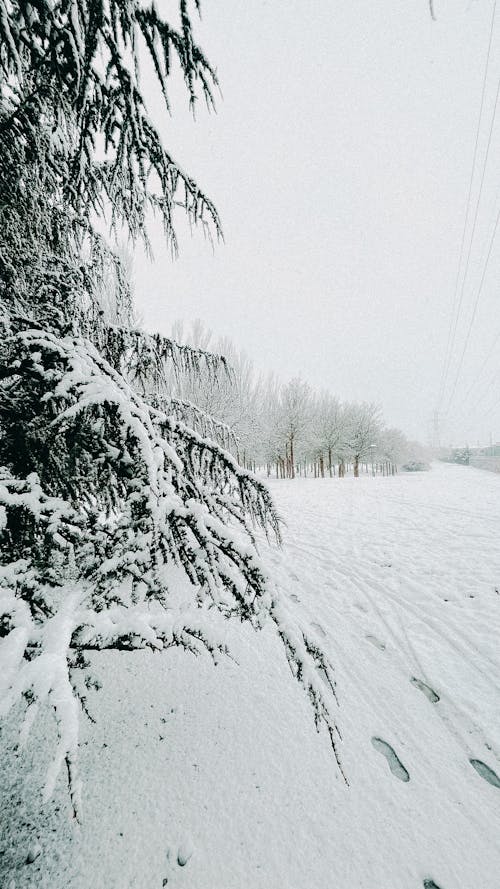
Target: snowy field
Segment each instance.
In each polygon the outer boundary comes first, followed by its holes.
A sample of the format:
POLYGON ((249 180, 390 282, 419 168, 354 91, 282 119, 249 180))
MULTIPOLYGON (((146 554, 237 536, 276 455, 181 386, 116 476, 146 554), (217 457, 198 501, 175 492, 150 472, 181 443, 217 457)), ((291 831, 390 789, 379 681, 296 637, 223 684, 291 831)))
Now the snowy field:
POLYGON ((271 481, 273 493, 287 526, 283 551, 263 551, 297 614, 315 630, 336 669, 339 702, 340 754, 350 787, 343 783, 325 733, 316 734, 307 698, 291 676, 280 644, 269 629, 257 634, 240 625, 228 626, 228 640, 235 659, 218 664, 177 651, 154 655, 106 653, 95 657, 96 670, 104 688, 90 699, 95 722, 82 725, 81 767, 85 778, 83 825, 73 825, 62 777, 54 800, 41 807, 39 792, 53 728, 50 716, 38 725, 22 755, 14 752, 15 737, 7 725, 1 734, 2 852, 1 889, 162 889, 378 889, 500 889, 500 675, 500 476, 465 467, 436 464, 431 472, 382 478, 271 481))

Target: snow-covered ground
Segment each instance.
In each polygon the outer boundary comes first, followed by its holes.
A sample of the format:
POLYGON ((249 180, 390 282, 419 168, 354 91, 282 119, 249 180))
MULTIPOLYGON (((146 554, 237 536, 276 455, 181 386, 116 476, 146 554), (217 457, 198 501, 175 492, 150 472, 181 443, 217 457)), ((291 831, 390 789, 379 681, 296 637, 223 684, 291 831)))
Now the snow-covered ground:
POLYGON ((467 467, 435 465, 431 472, 380 478, 273 481, 271 487, 287 526, 283 551, 263 551, 296 614, 313 628, 336 668, 339 702, 340 752, 350 787, 342 781, 326 733, 316 734, 307 698, 291 676, 282 649, 270 628, 257 634, 242 625, 228 626, 228 642, 235 658, 216 666, 177 650, 160 654, 101 654, 93 659, 104 688, 91 699, 96 724, 84 724, 80 766, 85 777, 83 825, 72 823, 62 777, 54 799, 42 806, 39 793, 53 729, 50 716, 39 722, 23 754, 15 754, 13 729, 5 725, 0 736, 3 851, 0 861, 2 889, 162 889, 362 889, 500 889, 500 711, 500 477, 467 467))

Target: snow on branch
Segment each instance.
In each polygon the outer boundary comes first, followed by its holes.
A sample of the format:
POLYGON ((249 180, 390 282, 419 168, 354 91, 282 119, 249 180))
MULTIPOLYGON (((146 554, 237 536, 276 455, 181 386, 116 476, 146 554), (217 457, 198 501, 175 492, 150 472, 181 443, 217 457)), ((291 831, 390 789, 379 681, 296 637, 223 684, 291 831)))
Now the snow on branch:
POLYGON ((330 741, 339 770, 345 783, 349 783, 343 768, 337 743, 342 738, 331 707, 331 700, 338 705, 333 667, 322 650, 320 645, 291 618, 282 598, 276 594, 270 609, 270 616, 276 627, 279 636, 283 644, 292 675, 304 689, 311 703, 318 732, 322 725, 327 729, 330 741))
MULTIPOLYGON (((101 224, 147 241, 146 224, 149 211, 159 214, 168 241, 175 252, 174 214, 179 206, 210 236, 222 234, 216 208, 165 148, 148 114, 141 82, 140 61, 148 51, 168 111, 167 81, 173 66, 179 64, 193 108, 199 91, 211 107, 217 76, 193 36, 188 0, 179 0, 179 26, 173 27, 161 17, 153 1, 125 0, 0 0, 0 468, 0 584, 0 715, 24 700, 26 715, 20 738, 25 741, 41 705, 50 704, 55 712, 58 740, 45 791, 49 796, 65 764, 75 817, 81 812, 77 758, 80 709, 87 713, 87 691, 95 685, 85 651, 182 648, 195 654, 228 655, 219 622, 232 616, 258 628, 271 619, 283 643, 290 667, 312 703, 317 726, 326 725, 338 760, 335 723, 328 699, 335 691, 332 669, 315 641, 292 621, 275 590, 255 544, 257 528, 280 541, 280 521, 267 488, 229 454, 230 426, 215 421, 172 384, 180 374, 216 385, 217 375, 232 376, 223 358, 134 328, 132 289, 119 254, 97 232, 101 224), (190 580, 188 607, 182 611, 170 586, 174 568, 190 580)), ((237 404, 241 419, 250 385, 249 369, 240 363, 237 404)))
POLYGON ((224 357, 201 349, 197 349, 181 344, 159 334, 148 334, 138 329, 131 329, 103 323, 96 325, 96 331, 93 338, 100 352, 115 369, 126 375, 130 382, 144 394, 156 396, 167 393, 169 369, 176 374, 181 372, 198 376, 203 368, 214 380, 220 372, 230 376, 230 369, 224 357))
POLYGON ((0 657, 6 679, 0 712, 5 712, 21 697, 28 702, 25 737, 42 701, 48 701, 54 708, 60 738, 45 790, 50 793, 62 766, 66 762, 75 814, 80 810, 76 757, 80 706, 86 709, 86 692, 93 680, 86 674, 82 684, 76 676, 87 668, 83 653, 89 650, 181 647, 196 654, 207 650, 214 659, 227 652, 210 612, 249 621, 257 630, 271 618, 282 641, 292 671, 312 703, 317 726, 326 724, 339 766, 336 723, 326 697, 336 695, 332 668, 316 643, 293 623, 271 584, 270 577, 256 550, 253 526, 272 531, 279 540, 279 520, 266 486, 243 469, 225 449, 170 415, 147 403, 89 341, 79 337, 58 337, 47 330, 23 330, 4 340, 2 366, 11 368, 0 389, 9 410, 3 416, 7 441, 18 426, 18 410, 29 429, 31 409, 37 425, 31 437, 19 442, 17 457, 0 487, 2 561, 0 565, 1 627, 0 657), (179 612, 167 583, 167 568, 180 565, 191 582, 193 607, 179 612), (44 452, 36 472, 21 474, 40 457, 39 448, 44 452))
POLYGON ((39 148, 38 134, 41 106, 47 102, 54 110, 58 128, 62 116, 72 119, 71 149, 59 146, 59 180, 67 201, 83 219, 90 220, 93 212, 101 214, 107 201, 115 230, 125 223, 133 237, 146 236, 146 216, 149 208, 160 215, 166 236, 174 251, 178 248, 172 217, 177 206, 182 206, 192 224, 200 224, 209 236, 222 234, 216 207, 162 145, 158 131, 148 116, 141 82, 139 45, 150 56, 167 110, 171 110, 166 85, 175 60, 180 65, 192 108, 196 103, 198 86, 209 107, 214 105, 213 89, 218 85, 215 72, 195 40, 185 0, 179 2, 181 29, 173 27, 160 16, 154 3, 144 5, 140 0, 41 0, 35 4, 26 0, 0 0, 0 69, 9 85, 9 113, 1 123, 14 137, 39 148))
POLYGON ((8 621, 9 630, 5 638, 0 640, 0 673, 3 679, 3 693, 0 697, 0 716, 5 716, 21 697, 29 703, 21 733, 21 744, 25 743, 41 704, 48 701, 53 707, 57 724, 59 738, 54 757, 48 771, 43 798, 48 799, 52 794, 62 766, 66 762, 71 798, 75 817, 80 818, 81 806, 80 796, 81 786, 77 772, 79 705, 72 686, 68 661, 68 653, 74 626, 74 612, 79 600, 78 592, 68 592, 55 614, 42 623, 34 621, 26 607, 22 608, 20 600, 8 590, 0 589, 0 617, 4 629, 8 621))

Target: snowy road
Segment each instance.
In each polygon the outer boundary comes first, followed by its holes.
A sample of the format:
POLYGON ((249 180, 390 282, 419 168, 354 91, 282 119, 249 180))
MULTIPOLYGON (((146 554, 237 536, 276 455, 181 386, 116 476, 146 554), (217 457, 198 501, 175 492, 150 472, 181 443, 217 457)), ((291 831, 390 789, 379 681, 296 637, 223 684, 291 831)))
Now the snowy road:
POLYGON ((229 660, 216 667, 178 651, 159 655, 100 655, 95 662, 104 687, 91 704, 97 723, 84 726, 81 762, 86 781, 83 828, 71 825, 63 786, 54 800, 40 809, 35 792, 45 757, 42 726, 21 760, 9 751, 9 731, 4 731, 4 828, 10 848, 2 858, 6 889, 35 886, 62 889, 161 889, 162 884, 181 889, 466 889, 500 889, 500 476, 468 468, 436 465, 431 472, 386 479, 302 480, 270 483, 287 528, 284 551, 264 553, 298 616, 313 628, 335 667, 339 700, 340 753, 350 786, 343 784, 325 734, 316 734, 306 698, 290 675, 279 644, 269 629, 257 635, 244 626, 228 627, 228 642, 239 664, 229 660), (38 840, 42 851, 32 865, 24 864, 28 848, 38 840), (32 769, 19 779, 21 761, 32 769))

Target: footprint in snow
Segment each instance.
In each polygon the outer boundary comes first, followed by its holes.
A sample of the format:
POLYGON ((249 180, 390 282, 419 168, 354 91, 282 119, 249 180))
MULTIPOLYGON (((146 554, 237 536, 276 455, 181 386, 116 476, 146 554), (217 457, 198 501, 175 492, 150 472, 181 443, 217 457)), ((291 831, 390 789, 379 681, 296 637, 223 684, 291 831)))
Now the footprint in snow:
POLYGON ((291 593, 289 597, 294 603, 300 603, 300 599, 299 598, 295 593, 291 593))
POLYGON ((388 743, 377 737, 372 737, 371 741, 374 748, 385 757, 393 775, 403 782, 409 782, 410 776, 408 772, 401 762, 394 750, 388 743))
POLYGON ((177 853, 177 863, 180 867, 184 867, 192 856, 194 851, 192 845, 186 840, 179 845, 177 853))
POLYGON ((436 703, 440 700, 440 696, 429 686, 421 680, 415 677, 411 677, 410 682, 424 694, 431 703, 436 703))
POLYGON ((469 762, 480 776, 490 784, 495 787, 500 788, 500 779, 496 773, 487 765, 478 759, 470 759, 469 762))
POLYGON ((312 622, 311 625, 316 631, 316 632, 324 638, 326 638, 327 634, 323 627, 319 623, 315 622, 312 622))
POLYGON ((42 852, 41 846, 38 841, 38 840, 30 845, 26 859, 26 864, 31 864, 35 862, 42 852))
POLYGON ((186 839, 180 843, 176 851, 175 846, 167 848, 166 852, 167 866, 167 873, 163 880, 162 886, 164 887, 168 886, 169 882, 175 871, 175 865, 182 868, 185 867, 188 862, 193 855, 194 849, 189 840, 186 839))
POLYGON ((386 645, 374 636, 369 634, 365 638, 373 645, 381 651, 385 651, 386 647, 386 645))

